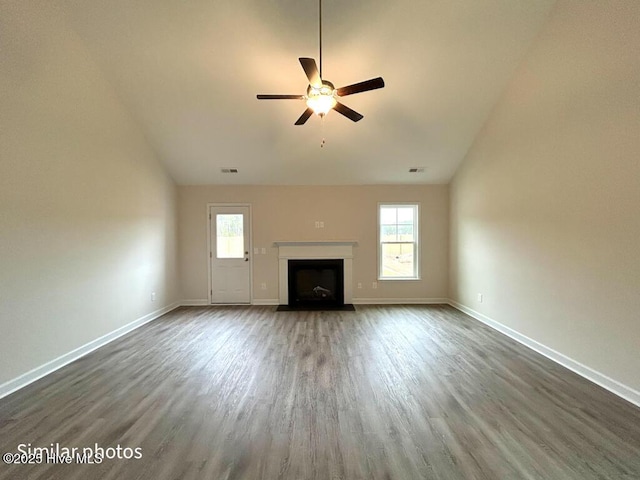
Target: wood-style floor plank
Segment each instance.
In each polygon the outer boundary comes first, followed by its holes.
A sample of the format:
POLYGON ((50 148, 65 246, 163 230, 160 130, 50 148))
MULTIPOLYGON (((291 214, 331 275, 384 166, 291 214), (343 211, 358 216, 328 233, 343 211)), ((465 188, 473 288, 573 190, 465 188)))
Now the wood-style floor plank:
POLYGON ((18 444, 46 447, 52 444, 69 447, 141 447, 142 459, 108 460, 92 465, 0 465, 0 480, 149 479, 332 479, 559 479, 640 479, 640 409, 634 406, 448 306, 359 306, 356 312, 275 312, 273 307, 187 307, 176 310, 0 401, 0 453, 16 452, 18 444))

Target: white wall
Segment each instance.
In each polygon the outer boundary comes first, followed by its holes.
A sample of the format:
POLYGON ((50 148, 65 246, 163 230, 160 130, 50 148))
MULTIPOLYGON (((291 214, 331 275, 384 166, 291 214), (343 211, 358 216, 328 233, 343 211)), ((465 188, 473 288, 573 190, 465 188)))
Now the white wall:
POLYGON ((640 392, 640 4, 637 0, 594 2, 560 0, 546 25, 465 159, 451 186, 451 294, 454 300, 629 388, 627 392, 640 392), (478 303, 477 294, 484 293, 484 303, 478 303))
POLYGON ((277 241, 354 240, 359 243, 354 249, 353 272, 353 299, 386 299, 409 300, 446 299, 448 286, 448 238, 449 232, 448 185, 398 185, 394 186, 373 185, 365 186, 179 186, 179 219, 181 282, 186 301, 206 302, 208 284, 207 203, 247 203, 252 204, 253 246, 266 249, 267 255, 253 255, 253 293, 255 301, 278 300, 278 249, 272 245, 277 241), (377 216, 378 202, 420 202, 421 247, 421 281, 379 281, 377 290, 372 288, 372 283, 377 280, 377 216), (325 228, 315 229, 315 221, 324 221, 325 228), (262 283, 268 284, 266 291, 259 288, 262 283), (362 283, 363 289, 357 289, 357 283, 362 283))
POLYGON ((51 2, 2 1, 0 9, 0 385, 93 340, 178 300, 176 257, 176 187, 160 165, 136 123, 132 120, 76 35, 67 27, 51 2), (150 292, 157 292, 156 302, 150 302, 150 292))

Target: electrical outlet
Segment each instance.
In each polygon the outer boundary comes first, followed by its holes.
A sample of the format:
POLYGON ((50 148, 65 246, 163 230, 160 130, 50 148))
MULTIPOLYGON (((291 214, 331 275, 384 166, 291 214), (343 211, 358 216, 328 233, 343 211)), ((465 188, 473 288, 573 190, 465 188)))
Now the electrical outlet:
POLYGON ((362 283, 359 282, 357 285, 358 290, 359 289, 362 289, 362 283))
POLYGON ((320 223, 319 221, 315 221, 315 227, 316 229, 320 228, 320 223))
POLYGON ((156 298, 156 292, 152 292, 150 297, 151 301, 151 302, 155 302, 156 298))
POLYGON ((324 221, 320 221, 319 224, 319 228, 324 228, 324 221))
POLYGON ((478 294, 478 301, 479 303, 483 303, 483 294, 479 293, 478 294))
POLYGON ((264 247, 261 248, 261 253, 264 254, 266 254, 266 248, 264 247))
POLYGON ((372 289, 377 289, 378 287, 378 283, 374 281, 373 283, 372 281, 372 289))
POLYGON ((267 284, 264 282, 261 283, 261 288, 262 290, 266 290, 267 288, 267 284))

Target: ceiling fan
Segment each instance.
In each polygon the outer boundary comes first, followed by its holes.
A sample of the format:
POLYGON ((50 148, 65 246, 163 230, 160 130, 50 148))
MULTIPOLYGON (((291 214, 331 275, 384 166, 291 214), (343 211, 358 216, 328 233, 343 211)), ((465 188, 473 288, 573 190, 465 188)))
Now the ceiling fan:
POLYGON ((257 94, 257 99, 264 100, 284 99, 305 100, 307 108, 297 120, 294 125, 303 125, 315 113, 322 118, 332 109, 355 122, 362 119, 363 115, 346 106, 338 101, 338 97, 342 97, 385 87, 383 78, 379 77, 336 89, 331 82, 322 78, 322 0, 319 0, 319 69, 314 58, 298 58, 309 81, 306 95, 257 94))

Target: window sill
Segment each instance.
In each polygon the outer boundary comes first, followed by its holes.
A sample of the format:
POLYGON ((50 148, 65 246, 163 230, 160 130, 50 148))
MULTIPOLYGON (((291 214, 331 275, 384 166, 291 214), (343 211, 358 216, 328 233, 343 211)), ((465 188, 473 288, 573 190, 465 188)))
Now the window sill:
POLYGON ((419 281, 422 279, 419 277, 378 277, 378 281, 419 281))

